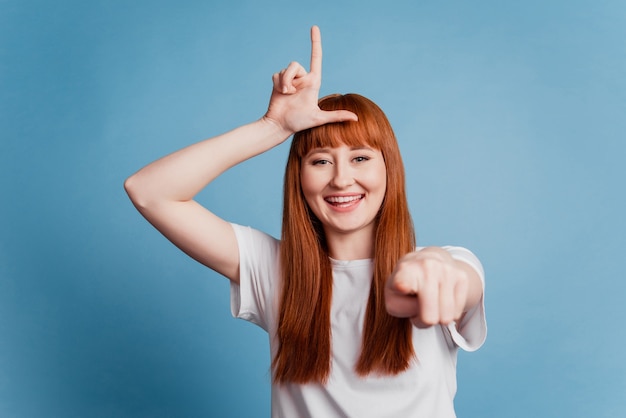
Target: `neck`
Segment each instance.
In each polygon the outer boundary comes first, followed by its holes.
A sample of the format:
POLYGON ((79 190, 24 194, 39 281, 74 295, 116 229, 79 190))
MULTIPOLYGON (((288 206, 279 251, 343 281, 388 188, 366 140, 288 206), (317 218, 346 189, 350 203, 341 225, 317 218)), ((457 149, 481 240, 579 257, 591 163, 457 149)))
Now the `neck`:
POLYGON ((370 259, 374 257, 374 230, 369 231, 361 231, 348 234, 343 234, 332 231, 325 231, 326 239, 330 257, 337 260, 351 260, 370 259))

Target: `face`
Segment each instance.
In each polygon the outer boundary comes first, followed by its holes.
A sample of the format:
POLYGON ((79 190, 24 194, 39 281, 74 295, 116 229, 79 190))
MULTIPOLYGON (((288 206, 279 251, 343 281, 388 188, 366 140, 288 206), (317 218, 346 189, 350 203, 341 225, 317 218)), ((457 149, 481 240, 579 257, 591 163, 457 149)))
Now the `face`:
POLYGON ((344 145, 334 148, 313 149, 302 159, 301 176, 301 185, 306 201, 313 212, 322 223, 328 239, 337 234, 353 234, 357 237, 371 240, 374 232, 374 222, 383 201, 386 190, 386 166, 381 152, 368 146, 354 147, 344 145))

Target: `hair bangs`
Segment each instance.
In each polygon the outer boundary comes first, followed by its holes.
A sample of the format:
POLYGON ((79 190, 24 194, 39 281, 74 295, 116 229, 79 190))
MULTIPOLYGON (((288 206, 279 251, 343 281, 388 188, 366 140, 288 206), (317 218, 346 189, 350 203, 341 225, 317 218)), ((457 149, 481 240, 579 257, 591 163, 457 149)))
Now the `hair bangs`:
POLYGON ((358 121, 349 121, 326 124, 299 132, 294 137, 294 144, 296 153, 301 159, 313 149, 320 148, 334 148, 344 145, 352 147, 368 146, 381 151, 390 139, 395 140, 393 132, 385 115, 377 105, 365 97, 355 94, 337 95, 323 97, 319 102, 319 107, 324 111, 343 110, 349 110, 358 116, 358 121))

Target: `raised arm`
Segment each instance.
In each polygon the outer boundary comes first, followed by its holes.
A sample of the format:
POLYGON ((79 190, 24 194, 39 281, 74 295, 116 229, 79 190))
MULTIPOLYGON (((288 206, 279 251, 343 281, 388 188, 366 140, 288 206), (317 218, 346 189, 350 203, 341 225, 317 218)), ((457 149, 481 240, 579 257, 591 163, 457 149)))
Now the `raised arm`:
POLYGON ((239 254, 234 232, 229 224, 193 200, 200 191, 226 170, 283 142, 292 134, 298 131, 327 123, 348 120, 356 120, 356 115, 347 111, 328 112, 320 110, 317 103, 321 84, 321 64, 322 60, 321 37, 318 27, 312 27, 311 32, 311 68, 308 73, 300 64, 293 62, 286 68, 273 76, 273 88, 267 112, 261 119, 218 136, 189 146, 160 159, 144 167, 125 181, 124 186, 134 205, 147 220, 174 244, 194 259, 232 280, 239 282, 239 254))

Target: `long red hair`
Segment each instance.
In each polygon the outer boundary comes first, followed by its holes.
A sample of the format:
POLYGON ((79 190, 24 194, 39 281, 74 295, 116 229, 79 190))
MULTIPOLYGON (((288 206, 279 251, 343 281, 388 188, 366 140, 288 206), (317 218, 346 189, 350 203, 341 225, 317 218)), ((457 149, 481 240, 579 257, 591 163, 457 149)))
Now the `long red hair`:
POLYGON ((313 148, 367 145, 381 151, 385 161, 387 173, 386 195, 377 216, 374 249, 374 270, 364 324, 360 356, 354 369, 362 377, 373 372, 381 374, 397 374, 407 369, 414 354, 411 338, 412 325, 408 319, 393 317, 387 313, 384 301, 384 285, 399 258, 415 248, 415 235, 406 197, 404 168, 395 135, 389 122, 380 108, 370 100, 360 95, 349 94, 328 96, 320 100, 319 105, 322 110, 348 109, 358 115, 358 122, 331 123, 296 133, 292 142, 285 171, 281 253, 282 290, 280 302, 277 335, 280 346, 272 363, 274 379, 277 383, 293 383, 326 382, 330 373, 331 361, 331 335, 330 312, 332 296, 332 271, 322 225, 309 208, 302 193, 300 178, 302 158, 313 148))

